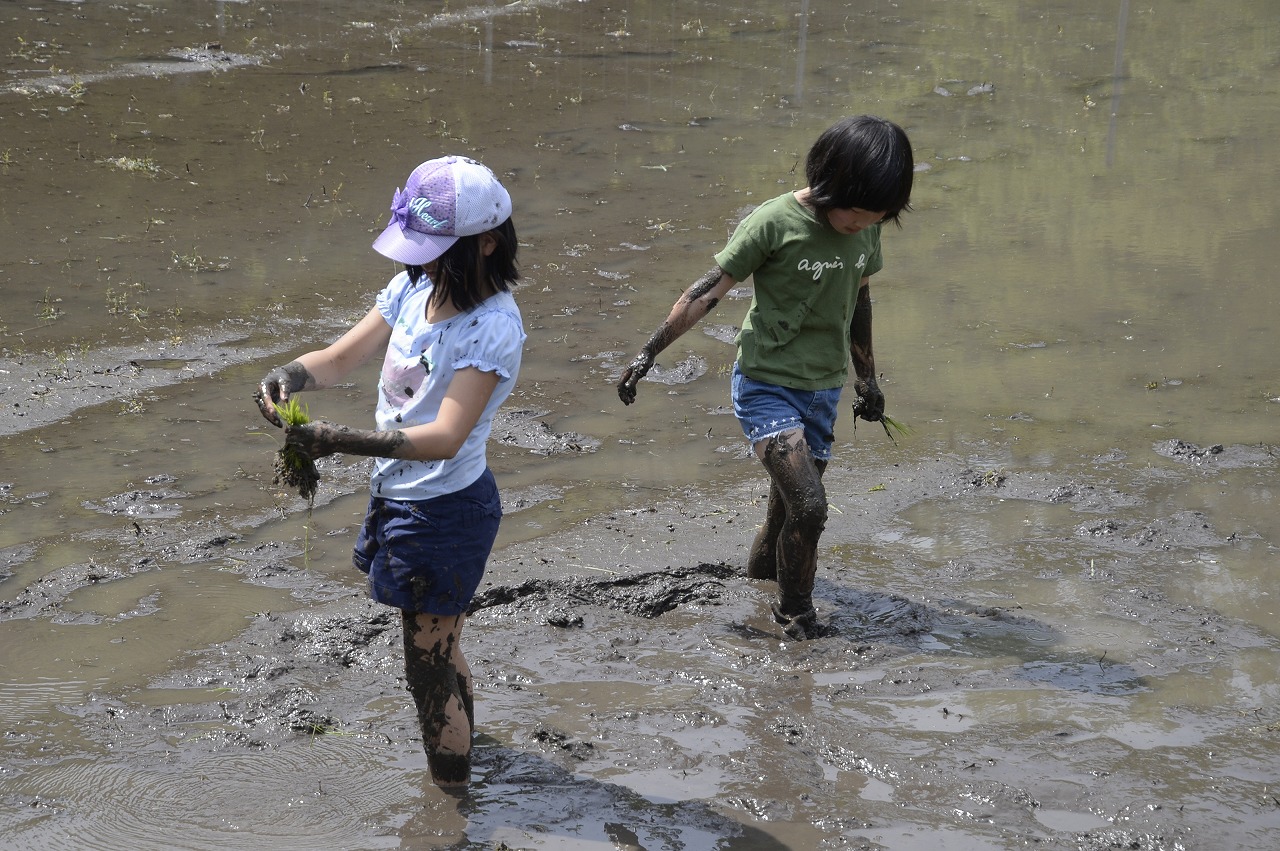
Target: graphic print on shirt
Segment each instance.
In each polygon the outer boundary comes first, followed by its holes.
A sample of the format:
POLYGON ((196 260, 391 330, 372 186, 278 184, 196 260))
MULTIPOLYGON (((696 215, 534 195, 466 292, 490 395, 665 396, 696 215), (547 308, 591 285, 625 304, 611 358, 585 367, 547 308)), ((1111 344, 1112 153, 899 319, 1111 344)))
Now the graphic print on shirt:
MULTIPOLYGON (((830 270, 844 269, 844 260, 837 255, 833 260, 828 261, 820 260, 801 259, 797 265, 798 271, 811 273, 813 281, 819 281, 824 273, 830 270)), ((868 258, 864 252, 853 266, 860 272, 866 267, 868 258)))
POLYGON ((384 361, 381 379, 383 391, 388 404, 395 409, 403 409, 420 390, 425 383, 430 370, 430 359, 425 351, 420 357, 406 359, 388 356, 384 361))
POLYGON ((415 340, 407 351, 388 352, 383 364, 381 383, 387 403, 398 411, 395 419, 400 420, 399 411, 406 407, 412 399, 419 396, 435 365, 436 351, 444 338, 444 329, 430 333, 424 340, 415 340))

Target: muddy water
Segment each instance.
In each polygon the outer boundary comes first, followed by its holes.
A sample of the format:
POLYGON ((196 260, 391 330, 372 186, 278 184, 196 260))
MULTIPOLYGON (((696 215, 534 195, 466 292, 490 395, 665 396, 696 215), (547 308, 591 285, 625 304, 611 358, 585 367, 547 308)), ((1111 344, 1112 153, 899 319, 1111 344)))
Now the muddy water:
MULTIPOLYGON (((1 831, 18 847, 407 847, 796 848, 841 847, 1264 847, 1277 825, 1277 613, 1269 576, 1277 555, 1275 327, 1277 39, 1269 4, 1136 6, 1125 3, 632 3, 290 4, 10 5, 0 11, 0 276, 0 625, 1 831), (515 199, 526 282, 518 293, 530 333, 526 366, 492 457, 509 509, 490 590, 554 580, 511 599, 495 595, 473 620, 483 739, 476 798, 459 812, 427 787, 393 652, 349 567, 348 549, 363 506, 363 465, 332 461, 313 512, 270 486, 270 449, 247 394, 265 369, 338 334, 394 270, 369 250, 394 189, 418 161, 447 151, 476 154, 504 175, 515 199), (781 643, 767 616, 768 590, 710 571, 654 579, 654 570, 742 563, 764 493, 727 405, 728 340, 747 303, 736 298, 670 349, 630 409, 614 396, 616 374, 750 206, 796 186, 807 144, 839 114, 883 113, 908 128, 920 163, 914 211, 886 243, 886 268, 874 282, 877 352, 891 414, 915 430, 895 447, 870 429, 840 422, 818 607, 841 632, 804 647, 781 643), (630 574, 676 607, 626 606, 624 588, 588 584, 630 574)), ((371 407, 371 373, 311 401, 312 415, 360 425, 371 407)))

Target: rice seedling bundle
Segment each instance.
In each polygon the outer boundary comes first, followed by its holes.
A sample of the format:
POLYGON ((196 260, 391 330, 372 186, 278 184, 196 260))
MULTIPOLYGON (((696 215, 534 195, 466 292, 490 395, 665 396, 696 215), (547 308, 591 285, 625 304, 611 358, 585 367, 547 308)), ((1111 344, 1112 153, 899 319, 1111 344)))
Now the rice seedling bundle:
MULTIPOLYGON (((285 444, 278 450, 274 463, 274 484, 296 489, 299 495, 312 503, 320 481, 318 471, 313 460, 297 451, 294 447, 285 444)), ((302 425, 311 421, 307 409, 294 398, 290 398, 285 403, 276 405, 276 409, 284 423, 288 426, 302 425)))
POLYGON ((906 436, 911 434, 911 429, 902 423, 883 413, 875 420, 862 415, 862 399, 860 398, 854 403, 854 426, 856 431, 856 423, 858 418, 868 419, 872 421, 878 421, 891 441, 896 445, 896 435, 906 436))

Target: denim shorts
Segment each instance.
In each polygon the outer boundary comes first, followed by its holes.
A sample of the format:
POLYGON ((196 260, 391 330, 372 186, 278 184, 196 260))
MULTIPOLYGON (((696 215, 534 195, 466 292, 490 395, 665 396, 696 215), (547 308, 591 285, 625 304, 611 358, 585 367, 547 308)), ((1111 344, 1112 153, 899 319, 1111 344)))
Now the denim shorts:
POLYGON ((464 613, 474 597, 496 538, 502 514, 498 488, 488 468, 476 482, 457 492, 421 501, 403 501, 372 497, 353 554, 354 565, 369 576, 370 595, 375 601, 407 611, 450 616, 464 613))
POLYGON ((830 460, 834 429, 842 387, 813 391, 797 390, 752 379, 743 374, 735 363, 732 374, 731 393, 734 410, 745 435, 752 445, 784 432, 803 427, 805 440, 813 457, 819 460, 830 460))

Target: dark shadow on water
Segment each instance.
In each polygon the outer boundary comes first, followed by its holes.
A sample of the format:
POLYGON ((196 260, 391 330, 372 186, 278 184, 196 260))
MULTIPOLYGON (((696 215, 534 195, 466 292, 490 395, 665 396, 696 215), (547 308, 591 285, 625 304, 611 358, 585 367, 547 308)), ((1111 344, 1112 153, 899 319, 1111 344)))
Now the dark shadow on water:
POLYGON ((959 600, 945 600, 936 605, 926 605, 898 595, 862 591, 828 581, 818 581, 814 593, 819 605, 834 609, 829 620, 835 634, 851 641, 890 644, 919 652, 970 657, 1022 659, 1016 675, 1032 683, 1098 695, 1115 696, 1147 691, 1149 687, 1135 669, 1122 661, 1086 656, 1078 650, 1061 648, 1062 636, 1058 630, 1034 619, 1001 608, 979 606, 959 600))
POLYGON ((701 851, 787 851, 790 847, 760 830, 728 818, 701 801, 655 802, 623 786, 580 777, 540 756, 515 750, 494 741, 481 739, 473 751, 473 782, 468 792, 451 801, 439 801, 445 795, 432 787, 424 792, 424 806, 400 829, 401 849, 432 848, 450 851, 484 851, 534 847, 571 849, 579 847, 614 848, 623 851, 658 851, 662 849, 687 849, 701 851), (447 825, 465 820, 465 827, 447 825))

